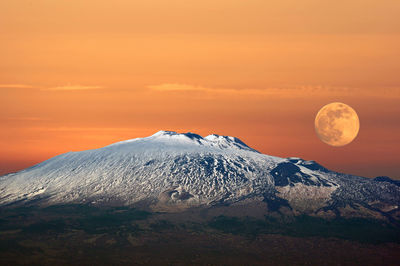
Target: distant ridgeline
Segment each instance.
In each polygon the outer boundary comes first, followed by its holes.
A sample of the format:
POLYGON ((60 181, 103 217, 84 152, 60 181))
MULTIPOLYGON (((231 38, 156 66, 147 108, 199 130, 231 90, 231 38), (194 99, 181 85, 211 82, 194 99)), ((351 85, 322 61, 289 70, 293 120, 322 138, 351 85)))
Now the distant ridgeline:
POLYGON ((123 141, 98 149, 62 154, 25 170, 0 177, 0 203, 3 208, 16 208, 29 206, 40 207, 74 204, 101 207, 135 207, 151 213, 166 213, 175 214, 191 211, 208 212, 210 218, 221 216, 267 218, 278 218, 287 217, 288 221, 297 221, 303 217, 310 217, 316 221, 321 218, 331 222, 337 219, 360 219, 375 220, 395 226, 399 226, 400 214, 400 191, 399 182, 386 177, 379 177, 372 179, 333 172, 313 161, 308 161, 298 158, 281 158, 262 154, 235 137, 212 135, 205 137, 192 133, 178 133, 170 131, 161 131, 151 136, 123 141))

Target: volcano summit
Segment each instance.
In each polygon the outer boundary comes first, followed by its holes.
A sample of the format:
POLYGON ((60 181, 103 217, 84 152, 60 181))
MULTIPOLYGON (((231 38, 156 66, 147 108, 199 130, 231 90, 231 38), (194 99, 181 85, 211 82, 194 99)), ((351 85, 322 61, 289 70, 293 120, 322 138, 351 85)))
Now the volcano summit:
POLYGON ((277 213, 293 215, 305 214, 326 217, 350 216, 355 217, 368 217, 396 221, 400 218, 400 184, 389 178, 377 178, 373 179, 333 172, 313 161, 306 161, 299 158, 280 158, 263 154, 251 148, 237 138, 233 137, 214 135, 204 137, 191 133, 180 134, 172 131, 161 131, 151 136, 123 141, 98 149, 62 154, 25 170, 0 177, 0 202, 1 206, 39 205, 44 206, 70 203, 119 206, 141 206, 151 210, 174 212, 179 212, 193 208, 211 208, 217 206, 252 206, 262 213, 277 213))

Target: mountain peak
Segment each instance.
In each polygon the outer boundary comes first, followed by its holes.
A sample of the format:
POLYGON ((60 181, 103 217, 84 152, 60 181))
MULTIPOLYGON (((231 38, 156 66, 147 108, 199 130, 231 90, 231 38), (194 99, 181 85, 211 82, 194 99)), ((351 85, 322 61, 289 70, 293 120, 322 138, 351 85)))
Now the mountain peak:
POLYGON ((238 138, 229 136, 224 136, 216 134, 213 134, 203 137, 195 133, 190 132, 184 133, 180 133, 172 131, 161 130, 148 137, 131 139, 115 143, 103 148, 126 148, 130 149, 131 145, 137 145, 141 143, 144 145, 143 148, 148 151, 155 150, 160 151, 160 149, 168 149, 170 152, 177 151, 183 148, 185 150, 206 150, 210 148, 215 151, 223 152, 230 151, 239 151, 237 150, 259 153, 258 151, 250 147, 238 138))
POLYGON ((165 131, 161 130, 149 137, 150 139, 161 140, 177 140, 177 141, 181 140, 186 142, 190 142, 198 145, 207 146, 217 147, 223 149, 227 149, 231 148, 245 150, 249 151, 258 152, 247 145, 242 141, 238 138, 229 136, 225 136, 216 134, 212 134, 207 136, 203 138, 203 137, 195 133, 190 132, 184 133, 178 133, 174 131, 165 131))
POLYGON ((195 139, 199 140, 204 138, 199 135, 194 133, 189 132, 185 133, 178 133, 174 131, 167 131, 161 130, 151 136, 152 137, 156 138, 171 137, 186 137, 194 140, 195 139))
POLYGON ((180 134, 174 131, 162 130, 161 130, 152 135, 152 137, 156 137, 169 136, 178 135, 180 134))
POLYGON ((179 133, 172 131, 160 131, 151 136, 127 140, 97 149, 63 154, 50 159, 30 168, 0 178, 0 206, 12 204, 55 204, 78 203, 101 204, 121 204, 125 205, 144 204, 150 209, 159 210, 182 210, 186 208, 243 202, 255 202, 265 211, 293 210, 293 213, 312 213, 317 215, 346 214, 348 204, 354 206, 354 213, 361 215, 368 213, 379 215, 395 219, 398 215, 400 186, 397 182, 385 177, 370 179, 332 172, 315 162, 292 157, 286 159, 259 153, 248 146, 238 138, 214 134, 204 137, 194 133, 179 133))

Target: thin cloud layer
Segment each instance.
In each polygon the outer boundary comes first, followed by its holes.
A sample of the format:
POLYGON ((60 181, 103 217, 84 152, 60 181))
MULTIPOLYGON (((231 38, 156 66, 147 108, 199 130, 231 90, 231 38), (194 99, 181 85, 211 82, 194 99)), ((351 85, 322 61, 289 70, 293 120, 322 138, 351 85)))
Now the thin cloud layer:
POLYGON ((64 86, 60 86, 47 88, 43 88, 42 90, 53 91, 70 91, 87 90, 91 90, 102 89, 105 87, 99 86, 92 86, 74 85, 68 85, 64 86))
POLYGON ((5 119, 8 119, 6 120, 21 121, 47 121, 51 119, 40 117, 10 117, 5 119))
POLYGON ((93 85, 68 85, 62 86, 48 87, 44 87, 27 84, 0 84, 0 88, 7 89, 39 89, 43 91, 70 91, 89 90, 104 89, 104 87, 103 86, 93 85))
POLYGON ((270 93, 271 89, 265 90, 267 89, 239 89, 219 88, 207 87, 203 86, 193 85, 188 84, 170 83, 163 83, 165 84, 156 85, 152 85, 148 86, 149 89, 157 91, 168 92, 200 92, 213 93, 246 94, 261 94, 270 93))
POLYGON ((155 85, 151 85, 147 87, 150 88, 150 89, 160 91, 204 91, 213 90, 213 89, 205 87, 192 85, 187 84, 171 83, 164 83, 166 84, 155 85))
POLYGON ((34 88, 33 86, 25 84, 0 84, 0 88, 4 88, 8 89, 15 88, 34 88))
POLYGON ((367 97, 396 98, 400 98, 400 88, 356 88, 325 86, 317 85, 315 86, 311 85, 299 86, 277 87, 273 87, 261 89, 240 89, 216 88, 194 85, 174 83, 163 83, 165 84, 151 85, 146 88, 153 90, 163 92, 198 92, 214 94, 245 95, 259 95, 283 97, 301 97, 313 95, 314 96, 348 96, 355 95, 367 97))
POLYGON ((136 128, 120 127, 66 127, 60 126, 62 127, 32 127, 26 128, 30 130, 43 131, 84 131, 82 132, 91 131, 97 131, 101 132, 110 131, 114 132, 117 131, 130 131, 134 132, 138 130, 136 128))

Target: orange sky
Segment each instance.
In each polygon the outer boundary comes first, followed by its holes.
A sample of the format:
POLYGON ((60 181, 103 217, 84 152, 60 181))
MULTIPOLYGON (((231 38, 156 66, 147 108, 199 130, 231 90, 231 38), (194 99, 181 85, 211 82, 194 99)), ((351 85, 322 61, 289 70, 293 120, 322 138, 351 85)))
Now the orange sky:
POLYGON ((166 0, 116 0, 112 1, 92 0, 16 0, 0 1, 0 174, 24 168, 61 153, 100 147, 120 140, 151 135, 159 130, 190 131, 205 135, 214 133, 239 137, 249 145, 264 153, 283 157, 296 156, 315 160, 334 170, 366 176, 388 175, 400 179, 400 18, 400 0, 347 0, 331 2, 316 0, 297 1, 293 0, 206 0, 200 1, 166 0), (314 129, 314 117, 322 105, 338 100, 350 105, 358 112, 361 124, 359 137, 347 147, 335 148, 322 143, 316 136, 314 129))

